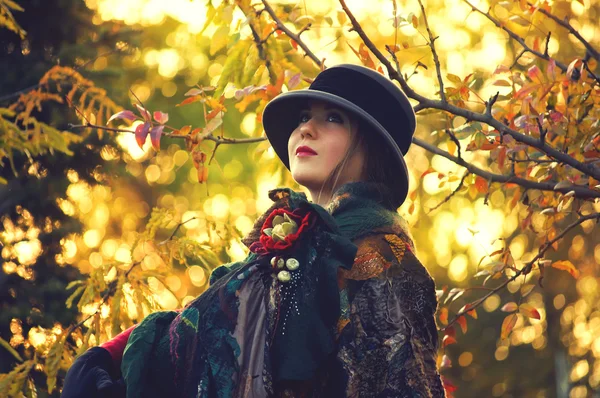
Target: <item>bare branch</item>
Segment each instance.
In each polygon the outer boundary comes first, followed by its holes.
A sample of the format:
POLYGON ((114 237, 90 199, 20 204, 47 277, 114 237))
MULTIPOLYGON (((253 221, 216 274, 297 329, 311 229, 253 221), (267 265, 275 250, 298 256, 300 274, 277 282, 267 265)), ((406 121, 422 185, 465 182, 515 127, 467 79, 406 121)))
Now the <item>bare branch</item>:
POLYGON ((296 42, 313 61, 318 66, 322 69, 322 62, 308 47, 301 39, 300 36, 301 33, 310 28, 310 23, 304 27, 296 34, 287 28, 276 14, 274 10, 270 4, 266 0, 262 0, 265 9, 271 17, 277 24, 277 28, 285 33, 289 37, 296 42))
POLYGON ((578 31, 565 19, 561 19, 541 7, 538 7, 532 3, 528 2, 529 7, 534 7, 540 12, 554 21, 559 25, 566 29, 571 34, 577 38, 585 47, 586 49, 593 58, 600 62, 600 54, 588 41, 584 39, 578 31))
POLYGON ((464 183, 464 182, 470 173, 467 171, 463 176, 457 187, 448 195, 444 198, 444 200, 439 203, 428 211, 427 214, 431 213, 432 212, 437 209, 445 203, 446 203, 463 187, 464 183))
POLYGON ((514 176, 510 176, 495 174, 477 167, 467 162, 463 159, 452 155, 445 151, 416 137, 413 137, 413 143, 432 153, 442 156, 465 168, 470 172, 492 182, 505 183, 513 183, 528 189, 535 189, 545 191, 559 192, 565 194, 571 191, 575 191, 575 197, 583 199, 600 198, 600 192, 592 190, 583 186, 572 186, 561 188, 555 188, 557 182, 536 182, 514 176))
POLYGON ((436 69, 438 80, 440 87, 439 94, 440 92, 440 97, 442 102, 446 102, 446 100, 443 81, 441 73, 441 69, 438 55, 436 51, 434 43, 437 37, 434 38, 429 26, 424 6, 422 0, 418 0, 423 16, 427 32, 428 32, 429 40, 428 44, 431 50, 433 57, 436 69))
MULTIPOLYGON (((205 140, 209 140, 215 142, 220 145, 223 144, 246 144, 260 142, 268 140, 266 137, 242 138, 234 138, 218 137, 211 134, 203 138, 205 140)), ((131 130, 114 128, 86 123, 88 124, 78 125, 69 124, 68 128, 72 129, 87 128, 92 128, 101 129, 107 131, 117 132, 130 133, 134 134, 135 132, 131 130)), ((165 133, 162 137, 189 139, 190 136, 179 135, 175 134, 165 133)))

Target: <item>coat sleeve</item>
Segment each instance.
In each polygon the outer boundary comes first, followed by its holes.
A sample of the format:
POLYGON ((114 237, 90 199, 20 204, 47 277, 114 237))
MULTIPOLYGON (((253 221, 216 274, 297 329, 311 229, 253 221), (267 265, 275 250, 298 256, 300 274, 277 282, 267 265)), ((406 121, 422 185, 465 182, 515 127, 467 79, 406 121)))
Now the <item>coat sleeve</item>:
POLYGON ((346 395, 350 397, 445 397, 444 390, 437 367, 438 334, 434 316, 437 309, 437 301, 434 281, 415 255, 409 239, 395 234, 375 234, 356 242, 359 249, 351 271, 342 271, 340 275, 340 287, 348 299, 347 319, 340 318, 337 359, 339 384, 344 386, 346 395))

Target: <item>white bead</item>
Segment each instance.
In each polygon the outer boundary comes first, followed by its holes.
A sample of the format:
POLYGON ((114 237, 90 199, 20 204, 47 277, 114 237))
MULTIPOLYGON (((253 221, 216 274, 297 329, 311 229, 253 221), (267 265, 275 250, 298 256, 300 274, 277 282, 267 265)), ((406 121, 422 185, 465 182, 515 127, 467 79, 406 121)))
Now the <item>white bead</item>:
POLYGON ((291 277, 290 273, 287 271, 283 270, 278 273, 278 277, 279 281, 284 282, 284 283, 289 281, 291 277))
POLYGON ((288 260, 287 258, 286 265, 287 269, 291 271, 298 269, 300 265, 298 261, 294 258, 289 258, 288 260))

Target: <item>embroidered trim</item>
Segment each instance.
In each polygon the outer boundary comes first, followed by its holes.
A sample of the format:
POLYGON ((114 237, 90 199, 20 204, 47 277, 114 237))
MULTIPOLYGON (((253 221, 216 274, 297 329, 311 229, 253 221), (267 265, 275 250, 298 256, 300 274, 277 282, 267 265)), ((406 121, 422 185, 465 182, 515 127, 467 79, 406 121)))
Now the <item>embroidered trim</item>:
POLYGON ((389 245, 398 263, 401 263, 405 253, 406 249, 407 249, 406 244, 401 238, 396 235, 392 234, 387 234, 383 236, 389 245))

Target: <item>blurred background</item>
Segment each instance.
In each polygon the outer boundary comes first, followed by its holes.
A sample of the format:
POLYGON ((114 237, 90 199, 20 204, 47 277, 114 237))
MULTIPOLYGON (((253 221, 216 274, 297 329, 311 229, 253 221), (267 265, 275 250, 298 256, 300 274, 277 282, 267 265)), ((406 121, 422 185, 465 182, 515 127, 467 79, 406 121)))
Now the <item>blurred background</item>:
MULTIPOLYGON (((136 253, 136 244, 155 207, 167 209, 173 220, 160 225, 156 242, 169 238, 179 222, 197 218, 180 226, 176 233, 197 245, 198 254, 172 263, 168 271, 147 277, 148 304, 129 306, 120 323, 125 326, 157 307, 172 309, 184 305, 206 288, 209 272, 216 264, 243 259, 248 251, 239 239, 249 232, 257 216, 270 206, 267 190, 284 185, 299 189, 265 142, 220 146, 209 168, 208 181, 202 184, 182 140, 164 138, 157 153, 148 140, 141 149, 132 134, 92 130, 69 146, 72 154, 55 151, 31 158, 27 151, 4 153, 0 170, 0 230, 2 248, 0 263, 0 335, 15 351, 46 353, 64 329, 96 310, 97 301, 79 309, 64 306, 72 292, 66 285, 100 269, 109 283, 123 266, 141 259, 140 269, 150 272, 164 266, 163 256, 136 253)), ((23 93, 36 88, 44 74, 56 64, 74 68, 115 103, 114 113, 140 100, 148 110, 169 113, 169 126, 204 126, 202 105, 177 106, 192 87, 218 85, 232 41, 248 34, 244 14, 236 7, 223 8, 220 0, 30 0, 17 2, 24 10, 11 13, 26 34, 22 38, 11 29, 0 29, 0 108, 8 108, 23 93)), ((500 328, 506 313, 500 309, 520 289, 522 281, 487 299, 456 344, 444 348, 453 365, 441 372, 457 386, 456 397, 600 397, 600 233, 592 220, 567 235, 550 257, 570 260, 580 272, 577 278, 555 268, 545 271, 543 288, 536 284, 526 300, 540 311, 541 320, 520 317, 509 339, 500 339, 500 328)), ((410 191, 417 195, 398 210, 411 226, 420 259, 435 279, 438 289, 470 288, 449 312, 485 293, 481 278, 475 277, 482 258, 508 244, 516 263, 528 262, 538 251, 537 234, 546 227, 544 215, 534 214, 529 229, 520 226, 529 208, 505 189, 494 190, 488 197, 469 187, 432 211, 456 187, 464 169, 413 144, 406 158, 412 178, 410 191), (430 167, 447 175, 443 179, 433 172, 421 177, 430 167)), ((425 7, 444 73, 462 77, 475 73, 474 92, 487 99, 498 90, 492 74, 500 64, 511 65, 520 49, 499 29, 461 0, 428 0, 425 7)), ((410 85, 421 94, 433 98, 439 88, 423 28, 399 22, 423 17, 417 1, 350 0, 346 2, 378 47, 395 42, 404 48, 397 54, 410 85)), ((301 34, 303 40, 328 67, 340 62, 361 63, 352 49, 360 45, 338 3, 332 0, 303 0, 296 2, 277 1, 287 26, 296 32, 309 21, 312 27, 301 34)), ((600 48, 600 2, 593 0, 551 2, 553 14, 570 17, 570 23, 591 43, 600 48)), ((235 139, 263 136, 256 106, 236 106, 234 83, 225 86, 224 135, 235 139)), ((533 26, 513 19, 513 28, 525 36, 533 29, 552 32, 547 51, 567 63, 584 52, 579 42, 549 19, 536 16, 533 26)), ((84 131, 69 129, 68 123, 81 124, 81 117, 69 104, 54 102, 33 111, 36 118, 58 129, 83 136, 84 131)), ((446 149, 436 132, 445 127, 440 113, 419 115, 417 137, 446 149)), ((511 19, 518 1, 472 3, 502 19, 511 19)), ((288 58, 305 76, 314 77, 318 70, 309 58, 288 58)), ((0 346, 0 373, 8 373, 15 364, 14 356, 0 346)), ((488 152, 464 152, 465 160, 486 167, 488 152)), ((526 69, 534 59, 525 55, 517 61, 526 69)), ((41 364, 32 378, 43 386, 41 364)), ((110 318, 110 306, 103 306, 100 316, 110 318)), ((134 286, 124 285, 125 296, 133 294, 134 286)), ((0 152, 10 139, 0 136, 0 152)))

